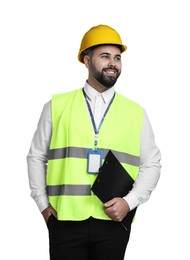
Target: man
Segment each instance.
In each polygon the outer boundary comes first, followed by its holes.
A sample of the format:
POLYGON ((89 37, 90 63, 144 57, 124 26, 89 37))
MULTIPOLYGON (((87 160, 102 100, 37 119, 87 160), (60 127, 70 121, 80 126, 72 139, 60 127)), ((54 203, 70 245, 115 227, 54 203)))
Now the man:
POLYGON ((151 193, 155 188, 160 176, 160 152, 154 141, 154 135, 145 110, 138 104, 122 96, 114 90, 114 86, 121 72, 121 55, 127 48, 122 42, 119 33, 107 25, 98 25, 90 29, 83 37, 78 55, 78 60, 85 65, 88 70, 88 78, 83 88, 63 94, 53 95, 52 100, 45 104, 27 158, 31 195, 36 202, 46 222, 49 231, 50 251, 50 260, 62 259, 67 260, 123 260, 130 235, 131 225, 124 229, 121 222, 130 212, 149 199, 151 193), (92 192, 91 188, 98 174, 98 170, 105 158, 108 150, 112 151, 134 180, 134 185, 128 194, 122 198, 116 197, 104 203, 92 192))

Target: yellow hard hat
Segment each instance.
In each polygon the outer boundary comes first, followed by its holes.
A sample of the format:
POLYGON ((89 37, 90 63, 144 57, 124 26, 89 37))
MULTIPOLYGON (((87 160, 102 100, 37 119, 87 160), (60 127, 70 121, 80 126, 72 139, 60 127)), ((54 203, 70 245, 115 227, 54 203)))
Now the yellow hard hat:
POLYGON ((89 48, 98 45, 108 44, 119 45, 121 48, 121 52, 124 52, 127 48, 127 46, 123 44, 122 43, 121 38, 117 31, 110 27, 106 25, 99 25, 94 27, 93 27, 88 31, 85 34, 82 39, 78 55, 78 60, 83 63, 85 62, 83 61, 84 55, 84 51, 89 48))

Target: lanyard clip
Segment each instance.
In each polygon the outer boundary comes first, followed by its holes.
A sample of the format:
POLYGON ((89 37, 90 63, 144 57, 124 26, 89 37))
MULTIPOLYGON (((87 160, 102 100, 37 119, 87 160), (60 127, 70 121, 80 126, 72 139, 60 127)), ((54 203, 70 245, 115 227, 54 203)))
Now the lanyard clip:
POLYGON ((97 149, 98 139, 98 133, 95 133, 94 142, 95 149, 97 149))

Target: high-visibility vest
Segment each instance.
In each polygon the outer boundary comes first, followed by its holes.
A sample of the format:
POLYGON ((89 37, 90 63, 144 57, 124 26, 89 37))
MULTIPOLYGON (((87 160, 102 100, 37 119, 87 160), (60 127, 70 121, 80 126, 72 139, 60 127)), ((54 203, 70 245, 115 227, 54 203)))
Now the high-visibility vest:
MULTIPOLYGON (((94 130, 89 113, 84 95, 82 89, 63 94, 53 95, 51 103, 52 107, 52 134, 49 151, 47 173, 46 181, 48 194, 50 203, 57 212, 58 220, 84 220, 91 216, 100 219, 110 219, 104 212, 103 203, 91 192, 91 187, 98 174, 89 174, 87 171, 87 155, 88 149, 94 148, 94 130)), ((109 149, 112 150, 117 158, 129 173, 134 180, 137 178, 139 169, 140 155, 140 138, 143 120, 143 109, 136 103, 124 97, 116 92, 115 97, 108 111, 98 134, 98 149, 102 149, 104 159, 109 149)))

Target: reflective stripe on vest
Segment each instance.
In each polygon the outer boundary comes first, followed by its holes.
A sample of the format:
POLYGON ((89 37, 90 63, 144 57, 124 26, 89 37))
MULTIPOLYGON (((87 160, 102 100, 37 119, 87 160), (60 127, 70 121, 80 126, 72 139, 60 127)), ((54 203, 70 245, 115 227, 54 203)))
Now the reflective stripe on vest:
POLYGON ((63 185, 55 185, 47 186, 47 192, 49 196, 67 195, 70 196, 87 196, 91 195, 91 186, 89 185, 76 185, 67 184, 63 185))
MULTIPOLYGON (((87 148, 71 147, 65 147, 67 148, 50 149, 49 151, 48 158, 49 160, 67 158, 71 157, 76 158, 87 158, 87 154, 88 150, 87 148)), ((138 156, 136 156, 126 153, 115 151, 112 150, 112 151, 118 159, 121 162, 129 164, 135 166, 139 166, 140 161, 140 157, 138 156)), ((108 151, 108 149, 102 149, 103 151, 103 159, 104 159, 108 151)))

